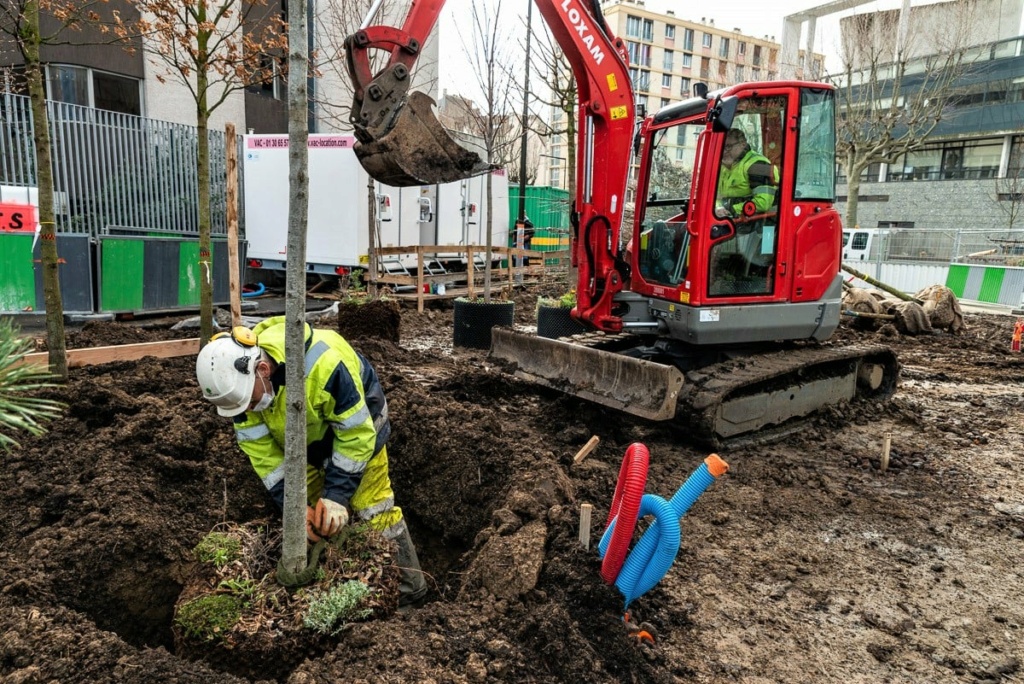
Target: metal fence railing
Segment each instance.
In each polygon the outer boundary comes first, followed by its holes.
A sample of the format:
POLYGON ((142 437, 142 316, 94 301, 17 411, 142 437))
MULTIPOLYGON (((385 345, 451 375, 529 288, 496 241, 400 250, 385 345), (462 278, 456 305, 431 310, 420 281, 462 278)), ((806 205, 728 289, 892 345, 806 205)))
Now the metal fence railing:
MULTIPOLYGON (((56 218, 59 232, 98 236, 111 226, 178 235, 198 234, 198 185, 196 175, 197 127, 57 102, 46 103, 50 127, 56 218)), ((37 186, 37 168, 33 140, 33 120, 28 96, 0 93, 0 184, 9 193, 37 186)), ((211 229, 214 234, 226 233, 226 161, 223 131, 210 131, 209 138, 211 181, 211 229)))
POLYGON ((870 235, 863 261, 870 262, 969 263, 1011 266, 1024 266, 1024 230, 1007 230, 1001 231, 966 229, 953 231, 906 228, 879 228, 858 232, 870 235))

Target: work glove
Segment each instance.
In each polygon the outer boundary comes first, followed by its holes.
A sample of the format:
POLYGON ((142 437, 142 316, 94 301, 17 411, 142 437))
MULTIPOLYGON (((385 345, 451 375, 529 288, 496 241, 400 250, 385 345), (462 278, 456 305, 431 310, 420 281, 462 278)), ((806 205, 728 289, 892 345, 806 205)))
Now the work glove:
POLYGON ((716 218, 727 218, 732 217, 733 213, 729 207, 724 206, 720 206, 715 209, 715 214, 716 218))
POLYGON ((316 536, 320 538, 329 538, 338 534, 348 521, 348 511, 344 505, 321 497, 312 511, 312 520, 307 510, 307 537, 316 536), (310 536, 310 525, 314 534, 310 536))

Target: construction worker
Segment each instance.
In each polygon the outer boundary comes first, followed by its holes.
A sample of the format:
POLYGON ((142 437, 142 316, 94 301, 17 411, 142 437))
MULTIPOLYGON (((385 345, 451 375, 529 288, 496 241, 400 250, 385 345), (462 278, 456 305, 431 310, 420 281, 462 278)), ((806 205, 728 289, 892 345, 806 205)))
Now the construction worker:
MULTIPOLYGON (((334 536, 349 522, 349 511, 398 544, 397 562, 401 570, 400 607, 416 603, 428 590, 401 509, 396 506, 389 477, 386 444, 391 432, 386 399, 374 368, 336 332, 306 327, 305 359, 306 380, 304 390, 307 414, 307 537, 313 543, 334 536)), ((217 335, 199 352, 196 369, 198 382, 204 397, 216 406, 219 415, 233 418, 237 441, 279 509, 284 510, 284 454, 287 389, 285 385, 285 318, 280 316, 264 320, 251 330, 238 326, 229 334, 217 335)))
POLYGON ((719 177, 715 215, 719 218, 742 216, 744 204, 749 201, 753 203, 756 215, 768 212, 776 202, 776 193, 779 181, 779 172, 766 157, 752 150, 744 133, 738 129, 730 129, 727 134, 722 157, 722 166, 719 177))

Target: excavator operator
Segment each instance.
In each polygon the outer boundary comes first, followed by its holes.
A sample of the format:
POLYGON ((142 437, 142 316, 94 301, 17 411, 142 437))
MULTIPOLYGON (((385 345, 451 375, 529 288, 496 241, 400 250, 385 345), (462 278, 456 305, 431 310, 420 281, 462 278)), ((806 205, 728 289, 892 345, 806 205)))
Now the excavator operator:
POLYGON ((780 171, 765 157, 752 149, 745 134, 740 129, 730 129, 727 134, 722 157, 723 164, 719 176, 715 215, 719 218, 736 217, 741 216, 744 203, 748 201, 753 202, 757 214, 767 213, 775 203, 780 171))
MULTIPOLYGON (((396 506, 389 476, 386 444, 391 432, 386 399, 374 368, 335 331, 315 329, 305 326, 305 358, 306 380, 304 390, 307 419, 307 538, 313 543, 334 536, 348 523, 349 510, 387 538, 397 541, 396 560, 401 572, 399 606, 418 604, 428 590, 401 508, 396 506)), ((287 393, 285 382, 285 317, 279 316, 262 321, 251 330, 240 326, 214 337, 198 354, 196 372, 203 397, 216 406, 219 415, 233 418, 237 441, 280 511, 284 503, 284 453, 287 393)))

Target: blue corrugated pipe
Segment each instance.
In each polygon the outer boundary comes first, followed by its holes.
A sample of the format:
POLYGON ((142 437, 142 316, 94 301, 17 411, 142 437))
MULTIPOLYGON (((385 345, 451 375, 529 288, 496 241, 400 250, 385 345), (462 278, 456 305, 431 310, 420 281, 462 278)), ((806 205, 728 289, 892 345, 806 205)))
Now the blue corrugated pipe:
POLYGON ((254 297, 259 296, 265 293, 266 289, 263 283, 259 282, 255 290, 251 291, 242 291, 242 298, 250 297, 254 297))
MULTIPOLYGON (((648 494, 643 496, 638 518, 649 514, 655 517, 654 522, 645 532, 627 557, 617 578, 615 584, 625 598, 626 608, 634 600, 653 588, 664 576, 673 563, 679 550, 681 534, 679 521, 699 497, 714 481, 728 470, 728 466, 718 455, 712 454, 687 479, 679 490, 667 501, 660 496, 648 494)), ((614 519, 604 534, 598 548, 603 558, 615 524, 614 519)))

